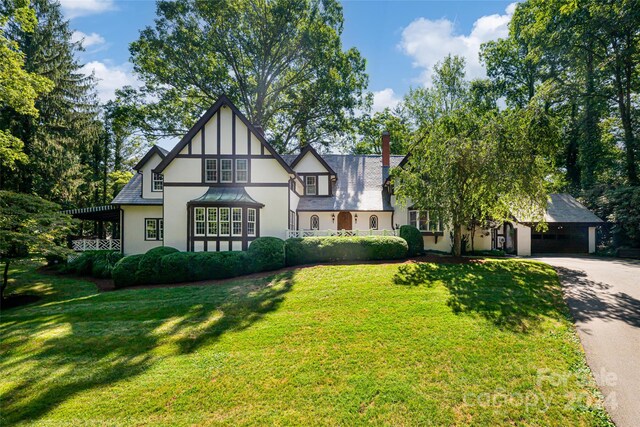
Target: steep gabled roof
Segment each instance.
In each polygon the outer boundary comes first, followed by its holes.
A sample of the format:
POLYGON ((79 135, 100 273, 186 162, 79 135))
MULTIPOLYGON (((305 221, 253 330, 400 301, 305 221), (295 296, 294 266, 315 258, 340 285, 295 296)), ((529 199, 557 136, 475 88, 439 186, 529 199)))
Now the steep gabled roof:
POLYGON ((143 168, 147 161, 155 154, 158 154, 163 160, 169 152, 166 150, 156 145, 154 145, 143 157, 134 167, 134 170, 138 171, 143 168))
POLYGON ((281 165, 285 170, 291 174, 295 173, 292 169, 266 140, 260 131, 257 130, 234 104, 223 94, 202 116, 153 171, 160 174, 168 165, 196 135, 222 106, 228 106, 241 120, 249 129, 252 133, 267 149, 270 153, 281 165))
POLYGON ((336 173, 320 154, 309 144, 304 147, 299 154, 293 161, 290 168, 295 169, 295 167, 304 157, 307 153, 311 152, 316 158, 331 175, 336 175, 336 173))
MULTIPOLYGON (((605 222, 597 216, 568 193, 555 193, 549 195, 550 199, 544 216, 545 222, 550 223, 571 223, 589 225, 598 225, 605 222)), ((519 222, 528 223, 533 223, 536 221, 532 221, 527 218, 516 218, 519 222)))
POLYGON ((122 189, 112 201, 111 204, 122 205, 162 205, 163 199, 159 198, 155 199, 147 198, 142 198, 142 174, 136 172, 130 180, 122 189))

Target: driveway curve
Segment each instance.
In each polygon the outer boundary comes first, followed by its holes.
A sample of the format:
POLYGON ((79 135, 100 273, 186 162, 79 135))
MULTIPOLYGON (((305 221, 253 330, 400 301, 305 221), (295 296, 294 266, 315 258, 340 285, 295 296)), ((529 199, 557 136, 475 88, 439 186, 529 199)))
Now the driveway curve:
POLYGON ((609 259, 590 257, 545 256, 534 258, 551 265, 556 269, 563 285, 566 300, 574 318, 578 333, 586 354, 587 361, 594 374, 597 383, 605 398, 605 406, 618 427, 635 426, 640 425, 640 262, 633 260, 609 259))

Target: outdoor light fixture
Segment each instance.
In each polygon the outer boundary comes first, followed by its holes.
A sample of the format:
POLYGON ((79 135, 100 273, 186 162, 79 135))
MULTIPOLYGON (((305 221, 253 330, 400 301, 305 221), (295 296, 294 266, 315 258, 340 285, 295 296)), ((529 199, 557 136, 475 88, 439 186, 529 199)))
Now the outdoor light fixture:
POLYGON ((357 223, 358 219, 358 214, 356 213, 354 217, 355 223, 357 223))
POLYGON ((332 216, 331 216, 333 224, 335 221, 335 213, 332 213, 332 216))

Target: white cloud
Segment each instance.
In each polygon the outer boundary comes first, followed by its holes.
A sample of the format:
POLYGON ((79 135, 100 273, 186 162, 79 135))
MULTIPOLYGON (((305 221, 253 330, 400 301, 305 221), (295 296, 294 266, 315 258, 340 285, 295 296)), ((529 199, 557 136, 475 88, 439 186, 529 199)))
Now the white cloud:
POLYGON ((93 73, 97 81, 96 86, 98 98, 103 103, 115 98, 115 90, 121 88, 126 85, 130 85, 134 87, 138 87, 142 84, 133 74, 131 66, 127 63, 120 65, 112 65, 106 62, 93 61, 84 65, 80 71, 89 76, 93 73))
POLYGON ((97 14, 116 9, 114 0, 60 0, 61 5, 65 14, 68 19, 71 19, 76 17, 97 14))
POLYGON ((86 34, 80 31, 74 31, 71 38, 72 42, 81 41, 84 48, 88 48, 94 46, 98 46, 104 44, 105 40, 100 34, 93 32, 90 34, 86 34))
POLYGON ((373 91, 373 104, 372 108, 373 112, 378 112, 382 111, 386 108, 390 108, 392 109, 400 102, 400 98, 396 95, 393 89, 389 88, 384 89, 379 91, 373 91))
POLYGON ((449 54, 463 56, 466 60, 467 77, 471 79, 485 77, 486 75, 484 67, 480 64, 479 55, 480 45, 484 42, 506 37, 508 33, 508 25, 515 10, 516 3, 512 3, 506 9, 504 14, 494 14, 481 17, 474 22, 473 27, 469 35, 456 34, 454 22, 444 18, 436 20, 431 20, 424 18, 418 18, 408 25, 402 32, 402 36, 399 47, 404 53, 413 58, 414 67, 422 69, 419 81, 427 86, 431 85, 431 79, 434 65, 449 54))

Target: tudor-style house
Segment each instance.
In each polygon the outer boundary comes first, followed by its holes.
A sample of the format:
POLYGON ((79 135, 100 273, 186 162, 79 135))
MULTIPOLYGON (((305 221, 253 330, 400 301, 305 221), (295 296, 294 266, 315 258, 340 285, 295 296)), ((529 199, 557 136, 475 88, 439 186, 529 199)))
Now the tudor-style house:
MULTIPOLYGON (((135 166, 136 173, 111 203, 120 210, 120 241, 124 254, 144 253, 151 248, 164 245, 187 251, 214 251, 245 250, 256 237, 273 236, 281 238, 320 235, 393 235, 402 224, 415 225, 424 234, 425 248, 449 252, 451 245, 450 232, 428 212, 397 206, 388 178, 390 169, 399 165, 404 157, 389 155, 389 133, 382 134, 382 155, 360 155, 320 154, 308 145, 296 155, 279 155, 265 138, 224 95, 206 112, 170 152, 155 146, 135 166)), ((546 219, 550 230, 544 233, 532 232, 532 224, 513 221, 491 230, 477 230, 475 241, 476 250, 498 248, 521 255, 529 255, 533 252, 593 252, 595 248, 595 228, 603 222, 569 195, 552 195, 546 219)))

